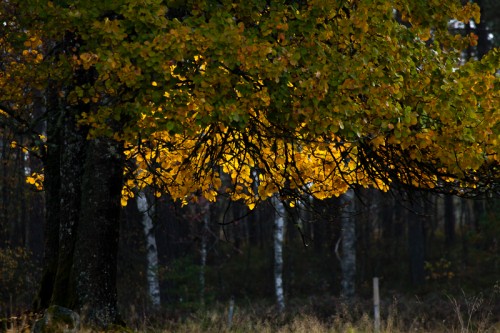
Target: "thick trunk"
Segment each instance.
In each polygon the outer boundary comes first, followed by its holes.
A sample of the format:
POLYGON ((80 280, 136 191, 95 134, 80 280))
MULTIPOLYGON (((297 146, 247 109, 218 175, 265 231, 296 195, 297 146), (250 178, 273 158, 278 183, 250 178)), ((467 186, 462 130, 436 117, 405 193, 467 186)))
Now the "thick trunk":
POLYGON ((342 196, 342 212, 341 216, 342 232, 341 239, 342 237, 342 247, 341 268, 342 272, 341 287, 341 296, 348 299, 353 297, 355 294, 356 259, 356 234, 355 219, 353 218, 354 206, 354 194, 353 190, 350 190, 342 196))
POLYGON ((140 191, 137 196, 137 207, 142 216, 142 224, 146 240, 147 270, 147 280, 150 300, 154 309, 158 309, 161 305, 160 294, 160 288, 158 276, 158 254, 156 240, 154 232, 152 216, 154 213, 154 207, 148 204, 146 193, 140 191))
POLYGON ((274 270, 275 292, 276 294, 278 311, 283 312, 285 308, 285 303, 283 285, 283 245, 285 230, 285 208, 283 203, 277 197, 273 197, 273 203, 276 209, 274 221, 274 270))
POLYGON ((83 164, 81 161, 85 161, 85 148, 87 143, 85 130, 77 127, 76 118, 68 109, 66 111, 63 128, 63 138, 61 148, 60 175, 61 179, 59 200, 60 204, 59 239, 58 267, 55 282, 55 287, 51 303, 68 308, 75 308, 75 303, 76 299, 74 285, 70 278, 73 262, 74 248, 77 232, 81 201, 81 184, 83 173, 83 164))
POLYGON ((82 199, 77 238, 75 247, 73 273, 76 284, 77 308, 88 326, 107 327, 111 324, 118 322, 116 278, 118 241, 119 231, 120 199, 121 195, 123 167, 122 150, 119 143, 106 138, 100 138, 89 141, 87 150, 82 183, 82 199))

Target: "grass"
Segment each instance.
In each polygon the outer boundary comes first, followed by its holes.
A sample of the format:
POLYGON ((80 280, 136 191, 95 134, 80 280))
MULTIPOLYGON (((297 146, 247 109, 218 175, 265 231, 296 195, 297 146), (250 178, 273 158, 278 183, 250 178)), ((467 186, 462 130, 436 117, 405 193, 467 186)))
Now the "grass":
MULTIPOLYGON (((253 303, 248 301, 244 304, 238 304, 230 325, 228 325, 228 305, 219 304, 178 318, 148 323, 144 322, 137 328, 142 332, 154 333, 175 332, 182 333, 195 332, 233 332, 237 333, 256 332, 276 332, 280 333, 291 332, 306 333, 341 332, 374 332, 374 327, 371 300, 355 300, 350 303, 337 298, 321 296, 304 299, 297 299, 289 301, 287 313, 278 316, 271 305, 253 303)), ((491 333, 500 332, 500 295, 496 292, 488 294, 468 295, 462 291, 462 295, 454 296, 431 294, 421 298, 398 295, 383 301, 381 307, 381 322, 380 333, 427 332, 477 333, 491 333)))
MULTIPOLYGON (((167 332, 186 333, 216 332, 226 333, 275 332, 279 333, 292 332, 302 333, 353 332, 374 332, 373 316, 371 312, 371 301, 359 299, 349 302, 333 297, 323 296, 289 300, 287 312, 283 314, 277 314, 274 307, 269 304, 248 301, 237 303, 233 316, 229 322, 228 315, 228 304, 217 303, 194 312, 181 313, 169 311, 140 319, 137 316, 128 329, 116 328, 113 332, 163 333, 167 332)), ((381 307, 381 322, 380 333, 420 332, 485 333, 500 332, 500 303, 497 291, 486 295, 467 295, 464 291, 461 295, 451 296, 431 294, 421 298, 416 297, 398 296, 383 300, 381 307)), ((14 333, 29 332, 31 324, 28 317, 21 317, 0 328, 0 332, 14 333)), ((80 330, 81 333, 90 333, 90 330, 80 330)))

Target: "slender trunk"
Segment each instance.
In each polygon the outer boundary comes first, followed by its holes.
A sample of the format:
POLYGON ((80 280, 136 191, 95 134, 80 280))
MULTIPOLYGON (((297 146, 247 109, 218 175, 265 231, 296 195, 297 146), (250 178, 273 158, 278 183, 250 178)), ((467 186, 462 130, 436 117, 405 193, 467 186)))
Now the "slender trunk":
POLYGON ((468 235, 470 231, 469 227, 466 223, 465 217, 463 209, 463 203, 462 199, 459 199, 459 204, 455 213, 458 220, 459 229, 460 233, 461 251, 462 252, 460 257, 463 267, 466 267, 468 264, 468 256, 469 252, 468 239, 468 235))
POLYGON ((206 282, 205 279, 205 275, 207 256, 207 247, 209 227, 210 216, 210 212, 209 207, 210 203, 207 201, 203 203, 202 218, 202 229, 201 236, 200 257, 201 265, 199 278, 200 286, 200 300, 203 305, 205 301, 205 287, 206 282))
POLYGON ((444 222, 445 240, 445 244, 448 249, 454 244, 455 240, 455 225, 456 221, 455 214, 454 200, 452 195, 446 195, 444 199, 445 220, 444 222))
POLYGON ((274 230, 274 272, 275 290, 277 301, 277 306, 280 313, 284 311, 285 307, 285 303, 283 285, 283 245, 285 230, 285 208, 283 202, 281 202, 279 198, 275 196, 273 199, 273 203, 275 207, 274 230))
MULTIPOLYGON (((327 220, 324 218, 325 212, 323 208, 322 209, 321 214, 314 219, 313 223, 311 223, 313 243, 314 250, 318 255, 322 254, 324 249, 325 237, 328 233, 326 231, 325 225, 327 224, 327 220)), ((319 209, 318 207, 322 207, 319 204, 319 199, 313 198, 311 200, 311 204, 314 208, 314 210, 319 209)), ((316 211, 315 214, 319 214, 316 211)))
POLYGON ((473 202, 473 206, 472 208, 474 212, 474 215, 479 225, 481 221, 481 220, 485 218, 485 211, 486 213, 485 204, 486 200, 476 200, 473 202))
POLYGON ((475 22, 476 26, 475 33, 478 36, 476 50, 477 48, 477 58, 480 60, 489 50, 491 46, 488 39, 489 31, 486 22, 483 18, 485 17, 484 12, 484 0, 476 0, 476 1, 480 8, 481 18, 480 22, 475 22))
POLYGON ((120 207, 123 171, 124 167, 121 144, 108 138, 97 138, 89 141, 87 150, 82 183, 82 199, 77 238, 75 246, 73 274, 76 282, 77 308, 87 324, 91 326, 105 328, 114 323, 119 322, 117 303, 116 278, 120 207))
POLYGON ((354 194, 353 190, 350 190, 344 194, 342 200, 342 212, 341 216, 342 232, 341 236, 342 238, 342 247, 341 268, 342 272, 341 287, 341 296, 348 299, 352 298, 355 294, 356 259, 356 231, 355 220, 352 215, 354 211, 354 194))
MULTIPOLYGON (((16 149, 13 155, 13 173, 11 177, 11 183, 21 184, 18 186, 13 186, 10 193, 11 201, 10 209, 11 213, 8 220, 9 224, 9 244, 13 247, 24 247, 23 236, 24 231, 23 210, 22 205, 24 201, 23 195, 23 191, 24 175, 24 168, 23 153, 20 149, 16 149)), ((23 139, 19 138, 17 142, 22 146, 24 145, 23 139)))
POLYGON ((2 225, 0 227, 0 248, 6 247, 8 242, 8 232, 7 228, 3 225, 4 221, 8 221, 8 198, 9 198, 7 185, 8 183, 8 171, 7 148, 8 144, 7 127, 3 125, 0 129, 0 133, 3 135, 1 143, 0 141, 1 149, 0 155, 2 158, 2 172, 0 182, 2 200, 0 208, 0 221, 2 221, 2 225))
POLYGON ((44 162, 45 217, 44 234, 44 265, 39 293, 34 303, 35 310, 46 309, 50 304, 54 288, 54 284, 58 266, 59 248, 59 226, 61 213, 60 208, 60 196, 61 178, 60 174, 61 166, 61 119, 62 112, 59 104, 58 89, 50 82, 47 97, 47 120, 46 124, 47 138, 44 162))
POLYGON ((142 216, 142 224, 146 240, 147 258, 147 280, 150 300, 154 309, 158 309, 161 305, 160 298, 160 289, 158 275, 158 254, 156 240, 154 232, 152 217, 154 213, 154 207, 148 204, 147 196, 142 190, 137 196, 137 207, 142 216))
MULTIPOLYGON (((412 212, 408 212, 408 242, 409 252, 410 274, 412 284, 416 286, 423 284, 425 280, 425 273, 424 269, 425 257, 425 239, 423 217, 419 216, 412 212)), ((413 210, 418 211, 418 207, 413 210)))

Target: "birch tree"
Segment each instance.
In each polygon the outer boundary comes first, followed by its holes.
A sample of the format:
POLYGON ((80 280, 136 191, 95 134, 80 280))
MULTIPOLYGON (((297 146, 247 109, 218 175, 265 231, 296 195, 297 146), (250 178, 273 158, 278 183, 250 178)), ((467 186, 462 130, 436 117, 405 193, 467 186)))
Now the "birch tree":
POLYGON ((146 241, 147 272, 147 280, 150 300, 153 308, 157 310, 161 306, 160 293, 160 287, 158 275, 158 254, 152 216, 154 216, 154 207, 148 203, 147 195, 143 190, 136 195, 137 207, 142 216, 142 223, 144 234, 146 241))
POLYGON ((274 196, 272 201, 275 209, 273 242, 274 244, 274 282, 276 299, 278 311, 281 313, 285 310, 285 301, 283 283, 283 247, 285 231, 285 217, 286 213, 284 203, 276 196, 274 196))

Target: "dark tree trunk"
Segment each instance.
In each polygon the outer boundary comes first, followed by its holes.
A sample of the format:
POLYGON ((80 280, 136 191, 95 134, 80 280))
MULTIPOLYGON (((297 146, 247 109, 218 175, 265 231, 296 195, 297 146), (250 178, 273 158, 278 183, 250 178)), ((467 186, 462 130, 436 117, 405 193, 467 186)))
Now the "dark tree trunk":
MULTIPOLYGON (((312 231, 313 245, 314 250, 318 255, 323 253, 324 249, 325 235, 329 235, 328 234, 325 229, 325 224, 329 222, 324 216, 325 212, 322 212, 321 216, 316 217, 311 224, 312 231)), ((312 200, 312 206, 315 211, 320 205, 318 205, 318 199, 314 198, 312 200)))
POLYGON ((423 218, 412 212, 408 212, 408 243, 409 249, 410 271, 411 281, 413 285, 417 286, 423 284, 425 280, 425 273, 424 269, 425 257, 425 236, 424 231, 423 218))
POLYGON ((476 27, 475 32, 478 37, 476 49, 477 49, 477 58, 480 59, 489 51, 491 42, 488 39, 489 31, 486 22, 483 18, 486 16, 484 12, 485 8, 484 0, 475 0, 480 7, 481 19, 479 23, 476 22, 476 27))
POLYGON ((73 274, 76 283, 77 307, 87 324, 104 328, 119 321, 117 306, 116 278, 119 229, 120 203, 124 165, 121 144, 105 137, 88 141, 82 184, 82 199, 77 238, 75 246, 73 274))
POLYGON ((61 162, 60 206, 58 267, 55 282, 56 287, 53 294, 51 303, 70 308, 75 308, 75 303, 76 299, 74 285, 70 280, 70 276, 73 264, 74 248, 77 234, 77 230, 80 211, 81 197, 81 184, 83 173, 83 161, 85 160, 86 130, 78 127, 76 123, 76 116, 67 110, 64 119, 63 131, 64 143, 61 148, 61 162))
POLYGON ((5 224, 8 219, 8 191, 7 184, 8 172, 7 149, 9 138, 8 140, 7 133, 7 127, 3 125, 0 129, 0 133, 2 133, 2 141, 0 142, 1 148, 0 155, 2 158, 2 169, 0 181, 1 193, 2 197, 0 207, 0 248, 3 248, 7 246, 8 234, 8 230, 5 224))
POLYGON ((47 146, 44 158, 44 178, 45 200, 44 250, 44 265, 39 293, 34 305, 35 310, 41 310, 47 308, 50 304, 54 288, 54 284, 58 266, 59 246, 60 201, 60 192, 61 180, 60 173, 61 141, 62 137, 61 128, 62 114, 58 99, 58 90, 53 85, 49 84, 47 99, 48 108, 47 113, 47 146))
POLYGON ((455 226, 456 222, 455 213, 454 201, 452 195, 446 195, 444 199, 445 211, 444 232, 445 230, 445 244, 448 249, 454 244, 455 240, 455 226))
POLYGON ((260 229, 259 231, 260 215, 260 207, 256 207, 254 210, 249 213, 246 223, 248 223, 249 243, 251 247, 256 247, 259 243, 260 235, 259 237, 260 229))

